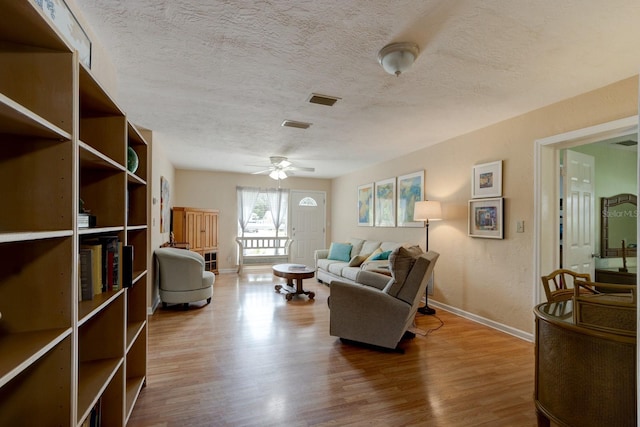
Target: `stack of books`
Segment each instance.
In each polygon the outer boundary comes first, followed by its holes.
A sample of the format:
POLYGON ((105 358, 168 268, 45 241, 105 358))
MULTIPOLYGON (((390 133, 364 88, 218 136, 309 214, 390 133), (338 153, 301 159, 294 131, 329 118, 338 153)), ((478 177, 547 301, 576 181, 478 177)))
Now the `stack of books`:
POLYGON ((133 273, 133 246, 122 245, 117 236, 101 236, 94 239, 82 240, 79 256, 79 278, 80 282, 78 300, 83 301, 93 299, 95 295, 105 292, 116 291, 124 287, 132 287, 133 273))

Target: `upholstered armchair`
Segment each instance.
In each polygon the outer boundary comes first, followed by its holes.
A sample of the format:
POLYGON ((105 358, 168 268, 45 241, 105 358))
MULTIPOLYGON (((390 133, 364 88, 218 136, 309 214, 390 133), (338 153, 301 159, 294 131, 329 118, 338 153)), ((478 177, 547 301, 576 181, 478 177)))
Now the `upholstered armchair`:
POLYGON ((204 271, 204 259, 200 254, 187 250, 167 247, 154 250, 157 262, 159 282, 159 294, 164 308, 169 304, 184 304, 185 310, 189 303, 206 299, 209 304, 213 293, 213 284, 215 280, 215 276, 212 272, 204 271))
POLYGON ((432 251, 425 253, 418 247, 409 248, 399 247, 393 251, 389 258, 391 277, 363 270, 356 279, 357 284, 335 281, 331 281, 329 302, 330 310, 330 335, 339 337, 344 340, 354 341, 394 350, 407 331, 413 326, 416 313, 439 254, 432 251))

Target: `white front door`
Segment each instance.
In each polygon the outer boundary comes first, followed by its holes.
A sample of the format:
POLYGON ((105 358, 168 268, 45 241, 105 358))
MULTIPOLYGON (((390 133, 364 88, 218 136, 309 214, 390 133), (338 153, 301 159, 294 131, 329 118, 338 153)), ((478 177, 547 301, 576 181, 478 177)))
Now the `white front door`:
POLYGON ((562 244, 563 268, 583 273, 589 273, 593 279, 595 275, 595 264, 593 255, 595 251, 595 240, 594 157, 566 149, 564 165, 564 218, 562 244))
POLYGON ((290 194, 291 212, 291 226, 290 235, 293 240, 291 251, 290 259, 292 263, 303 264, 314 268, 314 250, 325 248, 325 192, 292 190, 290 194))

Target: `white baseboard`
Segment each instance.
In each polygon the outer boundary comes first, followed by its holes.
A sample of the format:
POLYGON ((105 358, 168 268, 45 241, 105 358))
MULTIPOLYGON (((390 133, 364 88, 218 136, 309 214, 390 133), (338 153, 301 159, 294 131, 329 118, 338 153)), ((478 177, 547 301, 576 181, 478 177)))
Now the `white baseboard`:
POLYGON ((159 295, 153 302, 151 307, 148 307, 147 312, 148 315, 153 315, 153 314, 160 304, 160 300, 159 295))
POLYGON ((459 309, 439 302, 431 299, 429 299, 429 306, 433 306, 452 313, 475 322, 492 328, 529 342, 534 342, 534 335, 500 323, 459 309))

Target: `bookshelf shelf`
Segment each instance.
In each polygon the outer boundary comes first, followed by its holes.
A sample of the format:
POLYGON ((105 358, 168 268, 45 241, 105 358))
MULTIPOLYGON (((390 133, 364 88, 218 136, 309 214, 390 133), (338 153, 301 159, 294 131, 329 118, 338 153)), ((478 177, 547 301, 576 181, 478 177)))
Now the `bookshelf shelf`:
POLYGON ((19 232, 5 233, 0 233, 0 243, 10 243, 41 240, 57 238, 62 237, 68 237, 73 235, 73 230, 61 230, 59 231, 38 231, 40 232, 32 231, 19 232))
POLYGON ((122 358, 110 358, 81 362, 79 366, 78 401, 78 420, 83 420, 105 390, 107 386, 123 363, 122 358))
POLYGON ((0 425, 49 425, 79 427, 98 404, 101 408, 102 425, 125 426, 146 379, 147 353, 147 296, 149 283, 150 243, 150 131, 136 127, 94 76, 78 59, 77 55, 34 1, 0 1, 0 133, 3 137, 0 153, 0 193, 6 206, 12 207, 0 211, 0 332, 0 425), (108 264, 87 251, 87 246, 108 236, 118 239, 108 264), (97 225, 92 228, 78 228, 80 203, 96 217, 97 225), (115 289, 102 293, 103 265, 111 265, 111 279, 118 273, 115 289), (128 146, 134 147, 139 159, 139 167, 133 174, 126 169, 128 146), (132 277, 135 286, 124 288, 124 264, 132 277), (133 246, 133 261, 125 263, 125 256, 130 253, 133 246))
POLYGON ((7 134, 36 137, 45 139, 64 140, 71 140, 71 134, 55 126, 16 102, 5 96, 0 93, 0 128, 4 129, 7 134))
POLYGON ((82 326, 82 324, 91 318, 94 314, 98 313, 111 303, 116 298, 125 291, 120 290, 118 291, 110 291, 95 295, 92 300, 80 301, 78 304, 78 326, 82 326))
POLYGON ((18 374, 23 371, 67 337, 71 334, 71 328, 67 329, 54 329, 10 334, 0 337, 0 348, 4 356, 0 362, 0 387, 4 386, 18 374))
POLYGON ((135 402, 141 391, 145 383, 145 376, 138 376, 136 377, 127 378, 126 387, 126 401, 125 406, 126 416, 127 422, 132 412, 135 402))

